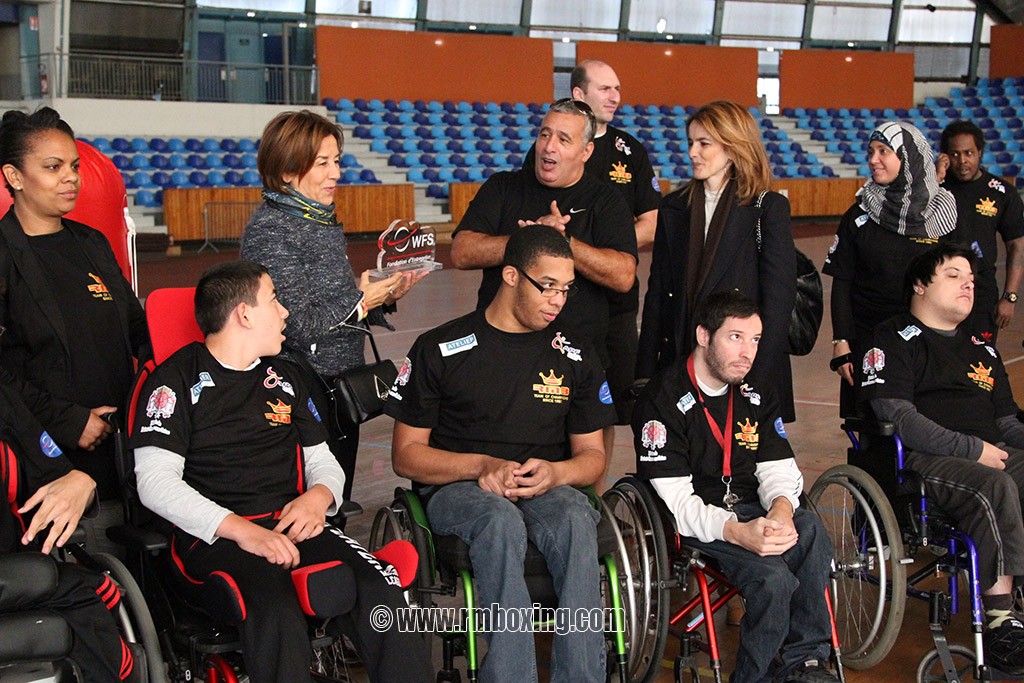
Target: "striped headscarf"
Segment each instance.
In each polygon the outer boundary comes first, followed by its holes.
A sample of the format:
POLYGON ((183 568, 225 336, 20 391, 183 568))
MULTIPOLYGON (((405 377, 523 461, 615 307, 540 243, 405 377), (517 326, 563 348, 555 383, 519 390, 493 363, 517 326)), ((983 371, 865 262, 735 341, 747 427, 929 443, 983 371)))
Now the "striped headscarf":
POLYGON ((882 142, 894 150, 901 160, 900 172, 889 185, 880 185, 870 178, 857 194, 860 205, 876 223, 887 230, 910 237, 924 237, 937 238, 956 229, 957 216, 955 199, 949 191, 940 187, 936 177, 932 150, 926 138, 915 126, 902 122, 889 121, 879 125, 873 132, 869 140, 882 142))

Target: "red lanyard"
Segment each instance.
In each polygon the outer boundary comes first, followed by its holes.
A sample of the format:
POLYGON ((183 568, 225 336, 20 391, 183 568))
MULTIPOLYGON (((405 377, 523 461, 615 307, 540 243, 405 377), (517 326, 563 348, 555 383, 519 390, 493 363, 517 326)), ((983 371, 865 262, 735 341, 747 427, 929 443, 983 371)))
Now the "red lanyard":
MULTIPOLYGON (((692 384, 697 393, 698 401, 703 409, 710 429, 715 439, 722 449, 723 453, 723 477, 731 477, 731 455, 733 440, 725 435, 711 414, 706 405, 698 384, 694 368, 694 358, 691 353, 687 361, 687 371, 692 384)), ((725 426, 728 431, 731 427, 733 421, 734 393, 731 384, 728 391, 729 396, 725 426)))

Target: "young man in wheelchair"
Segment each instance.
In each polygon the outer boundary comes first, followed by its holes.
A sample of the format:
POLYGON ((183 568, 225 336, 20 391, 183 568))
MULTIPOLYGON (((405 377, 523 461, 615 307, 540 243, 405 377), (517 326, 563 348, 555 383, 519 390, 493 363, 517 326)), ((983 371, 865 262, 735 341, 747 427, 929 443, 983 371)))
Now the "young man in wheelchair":
POLYGON ((1024 425, 1016 418, 1018 412, 1004 366, 996 350, 970 330, 957 327, 970 315, 974 301, 974 252, 952 245, 941 245, 915 258, 908 267, 904 284, 910 310, 877 326, 873 344, 862 360, 859 379, 864 395, 877 419, 894 423, 905 446, 912 450, 904 466, 923 475, 928 498, 955 521, 958 528, 973 538, 978 551, 979 579, 986 616, 984 642, 987 661, 1009 674, 1024 674, 1024 620, 1013 608, 1012 593, 1015 581, 1024 575, 1024 526, 1020 507, 1024 474, 1024 425))
MULTIPOLYGON (((600 608, 597 524, 601 516, 578 486, 592 485, 602 474, 605 462, 602 429, 616 420, 611 398, 597 354, 573 332, 554 322, 574 288, 573 251, 559 230, 534 224, 511 234, 505 249, 499 290, 490 305, 419 336, 398 376, 384 411, 395 418, 392 458, 395 472, 411 479, 425 502, 433 533, 458 536, 469 546, 479 606, 529 610, 532 603, 525 580, 523 563, 529 539, 544 554, 562 609, 600 608)), ((551 675, 553 681, 605 681, 604 631, 587 626, 554 638, 551 675)), ((524 629, 488 632, 488 652, 481 669, 481 681, 537 681, 533 632, 524 629)))
POLYGON ((311 652, 305 615, 316 602, 334 603, 334 611, 316 616, 333 617, 341 613, 337 593, 355 581, 355 606, 340 616, 375 681, 430 681, 432 674, 425 642, 416 633, 378 632, 369 623, 374 606, 405 607, 396 572, 325 521, 341 499, 345 476, 325 443, 326 433, 297 371, 272 356, 280 352, 288 312, 278 301, 265 267, 239 260, 214 266, 201 277, 195 293, 195 316, 206 341, 185 346, 155 369, 141 391, 132 439, 140 499, 148 508, 174 524, 171 553, 179 570, 193 583, 219 581, 236 596, 234 619, 239 625, 247 674, 253 683, 310 681, 311 652), (292 569, 330 572, 300 586, 292 569), (334 577, 339 569, 349 576, 334 577))
MULTIPOLYGON (((75 564, 54 561, 48 554, 54 547, 63 547, 77 527, 79 520, 95 500, 96 483, 87 475, 75 469, 28 409, 19 391, 18 381, 0 368, 0 437, 17 457, 0 452, 0 491, 16 494, 0 508, 0 623, 4 614, 38 609, 59 613, 70 627, 73 637, 68 657, 77 667, 84 683, 106 683, 133 679, 134 658, 120 637, 111 612, 120 600, 120 593, 108 577, 75 564)), ((4 635, 4 652, 11 652, 19 639, 46 638, 46 633, 10 633, 4 635)), ((38 652, 39 642, 25 642, 26 650, 38 652)))
POLYGON ((717 560, 728 580, 738 587, 746 603, 733 680, 754 683, 765 681, 836 681, 824 665, 830 650, 831 622, 824 598, 833 550, 828 535, 816 515, 798 506, 803 484, 771 387, 754 387, 743 381, 755 358, 762 328, 755 303, 736 290, 709 296, 695 310, 696 342, 692 355, 654 377, 636 404, 633 420, 639 476, 649 481, 666 505, 685 544, 717 560))

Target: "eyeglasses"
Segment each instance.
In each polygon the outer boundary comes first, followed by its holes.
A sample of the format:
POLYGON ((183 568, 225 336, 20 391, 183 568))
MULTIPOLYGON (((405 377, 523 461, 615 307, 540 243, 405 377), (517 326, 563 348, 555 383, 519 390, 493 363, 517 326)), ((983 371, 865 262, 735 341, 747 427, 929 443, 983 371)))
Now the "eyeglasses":
POLYGON ((553 287, 548 284, 542 284, 533 279, 524 271, 520 267, 515 267, 518 272, 531 284, 539 291, 544 298, 553 298, 559 294, 564 295, 567 299, 577 292, 577 285, 574 283, 564 288, 553 287))
POLYGON ((596 118, 592 109, 586 102, 570 98, 563 98, 554 102, 548 110, 559 108, 570 107, 580 114, 584 115, 590 120, 596 122, 596 118))

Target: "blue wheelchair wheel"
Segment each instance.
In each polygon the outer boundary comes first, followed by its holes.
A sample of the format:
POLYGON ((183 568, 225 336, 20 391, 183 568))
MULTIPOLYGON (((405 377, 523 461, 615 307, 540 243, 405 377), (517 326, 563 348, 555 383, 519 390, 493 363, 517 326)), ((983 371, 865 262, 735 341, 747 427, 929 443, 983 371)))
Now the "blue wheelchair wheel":
POLYGON ((809 502, 821 519, 832 541, 835 551, 832 575, 832 598, 836 624, 845 664, 855 669, 867 669, 880 662, 894 645, 902 622, 906 598, 906 571, 901 531, 888 499, 873 478, 860 468, 848 465, 830 468, 820 476, 808 495, 809 502))

